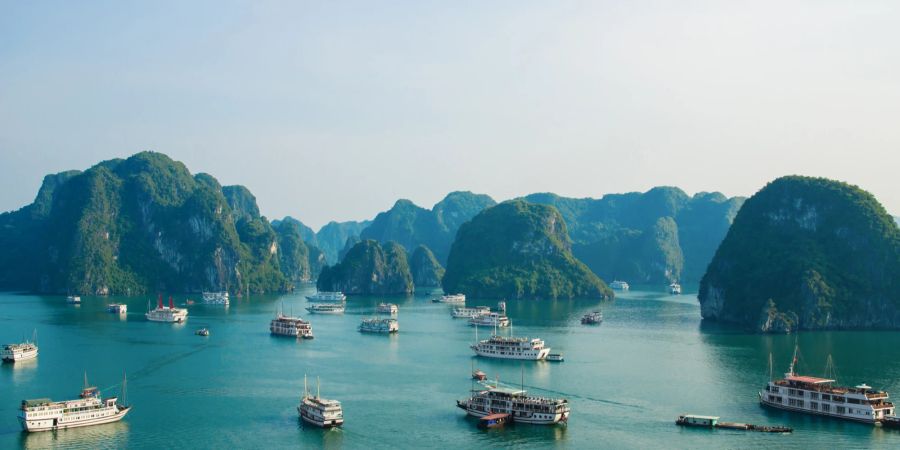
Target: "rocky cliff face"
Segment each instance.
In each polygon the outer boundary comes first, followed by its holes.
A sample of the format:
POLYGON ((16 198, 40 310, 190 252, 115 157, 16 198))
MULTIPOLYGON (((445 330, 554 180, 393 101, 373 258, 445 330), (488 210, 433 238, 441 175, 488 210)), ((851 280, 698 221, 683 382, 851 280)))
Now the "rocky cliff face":
POLYGON ((554 207, 519 201, 510 201, 488 208, 460 228, 451 250, 443 283, 446 292, 461 292, 476 298, 521 298, 544 299, 567 298, 613 298, 613 293, 598 277, 572 255, 566 225, 561 215, 554 207))
POLYGON ((323 268, 317 283, 317 289, 324 291, 342 291, 347 294, 377 294, 381 295, 400 294, 410 294, 415 290, 405 250, 397 243, 386 243, 383 247, 375 240, 365 240, 354 245, 340 263, 323 268))
MULTIPOLYGON (((83 172, 72 171, 47 177, 34 203, 17 211, 0 215, 0 242, 7 250, 0 259, 0 287, 60 293, 67 292, 86 294, 137 294, 159 291, 229 290, 233 292, 264 292, 286 288, 286 281, 278 266, 276 237, 265 218, 259 216, 255 204, 241 203, 244 213, 234 214, 221 186, 213 177, 205 174, 191 175, 184 165, 158 153, 143 152, 124 160, 104 161, 83 172)), ((235 199, 249 193, 234 188, 235 199)))
POLYGON ((347 242, 348 238, 354 237, 358 240, 361 231, 372 223, 369 221, 359 221, 338 222, 332 221, 321 228, 316 234, 317 247, 321 249, 325 256, 328 264, 334 264, 338 262, 342 259, 339 254, 347 242))
POLYGON ((702 282, 699 297, 704 320, 732 323, 762 332, 788 332, 797 330, 834 329, 900 328, 900 231, 878 202, 868 193, 854 186, 820 178, 784 177, 770 183, 745 203, 728 234, 717 251, 702 282))
POLYGON ((566 221, 572 241, 572 253, 590 267, 593 272, 606 279, 616 278, 635 283, 667 283, 671 281, 699 281, 715 250, 725 235, 738 209, 745 199, 737 197, 730 199, 719 193, 698 193, 691 198, 679 189, 671 187, 656 187, 644 193, 610 194, 598 199, 577 199, 562 197, 549 193, 533 194, 523 198, 529 202, 554 206, 558 209, 566 221))
POLYGON ((425 245, 419 245, 412 254, 411 263, 411 267, 414 284, 418 287, 435 287, 440 286, 445 270, 440 264, 432 252, 425 245))

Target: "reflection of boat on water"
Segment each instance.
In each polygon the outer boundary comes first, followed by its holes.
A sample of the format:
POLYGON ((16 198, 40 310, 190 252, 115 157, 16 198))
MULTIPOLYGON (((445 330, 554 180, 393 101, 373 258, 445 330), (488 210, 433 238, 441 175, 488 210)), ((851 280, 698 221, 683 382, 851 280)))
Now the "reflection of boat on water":
POLYGON ((55 402, 46 398, 22 401, 18 418, 23 430, 30 432, 55 430, 96 425, 119 421, 130 411, 131 407, 126 404, 126 382, 123 378, 122 391, 123 402, 119 403, 117 397, 102 399, 98 388, 87 386, 87 376, 79 399, 55 402))

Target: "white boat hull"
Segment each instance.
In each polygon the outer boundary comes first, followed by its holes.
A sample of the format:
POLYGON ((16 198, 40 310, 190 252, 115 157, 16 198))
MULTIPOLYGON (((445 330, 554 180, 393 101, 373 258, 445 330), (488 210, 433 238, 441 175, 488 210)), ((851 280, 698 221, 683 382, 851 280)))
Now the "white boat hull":
POLYGON ((297 407, 301 419, 305 422, 321 428, 329 428, 342 426, 344 422, 342 418, 338 419, 324 419, 308 414, 303 408, 297 407))
POLYGON ((465 409, 468 415, 475 417, 482 417, 496 413, 506 413, 511 415, 514 423, 525 423, 537 425, 553 425, 564 421, 568 419, 567 414, 560 413, 552 414, 515 413, 508 410, 503 410, 495 409, 492 413, 466 407, 465 409))
POLYGON ((20 352, 14 352, 11 354, 4 354, 1 361, 8 362, 15 362, 29 360, 37 358, 38 354, 38 350, 37 349, 28 351, 20 352))
POLYGON ((119 421, 126 416, 131 409, 130 407, 120 409, 117 413, 108 416, 76 421, 69 423, 58 423, 54 425, 54 419, 48 419, 36 421, 26 421, 23 417, 18 417, 23 430, 29 432, 36 432, 47 431, 105 424, 119 421), (34 423, 34 425, 30 425, 29 422, 34 423))
POLYGON ((781 403, 768 401, 760 392, 759 395, 759 401, 762 406, 788 411, 835 418, 863 423, 874 424, 879 421, 870 415, 871 419, 864 417, 856 417, 849 415, 845 415, 818 410, 814 410, 786 405, 781 403))
POLYGON ((538 350, 528 351, 512 354, 502 354, 482 350, 476 347, 473 347, 473 351, 479 356, 500 359, 529 360, 542 360, 546 358, 551 349, 549 348, 545 348, 538 350))

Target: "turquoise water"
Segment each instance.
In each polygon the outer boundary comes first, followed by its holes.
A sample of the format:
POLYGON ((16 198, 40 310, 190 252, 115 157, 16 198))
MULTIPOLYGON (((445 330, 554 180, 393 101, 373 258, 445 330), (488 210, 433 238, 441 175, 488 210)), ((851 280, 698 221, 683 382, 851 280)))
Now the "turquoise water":
MULTIPOLYGON (((778 373, 785 371, 796 337, 753 335, 701 325, 694 295, 668 296, 661 286, 657 292, 638 289, 602 305, 605 320, 601 326, 581 326, 578 318, 598 305, 591 301, 507 302, 515 334, 541 338, 567 358, 564 363, 499 361, 474 358, 469 347, 475 332, 463 319, 451 319, 448 305, 432 304, 426 295, 389 299, 400 305, 400 333, 394 336, 364 335, 355 331, 361 317, 372 312, 381 298, 351 298, 344 316, 310 315, 317 339, 308 342, 269 336, 267 327, 277 305, 303 314, 308 290, 285 296, 266 296, 234 301, 230 307, 194 305, 184 326, 145 322, 146 298, 84 297, 82 306, 65 305, 64 298, 0 294, 0 340, 13 343, 37 329, 41 355, 36 362, 0 366, 0 448, 65 446, 75 448, 188 446, 194 448, 252 447, 401 448, 444 447, 463 448, 516 446, 522 448, 736 448, 740 447, 819 448, 900 447, 900 433, 866 425, 761 409, 755 395, 768 379, 768 355, 773 352, 778 373), (533 394, 568 397, 573 410, 569 425, 548 427, 516 425, 500 430, 481 431, 454 403, 471 389, 470 372, 473 365, 513 385, 523 384, 533 394), (22 434, 15 417, 21 399, 47 396, 58 400, 77 397, 84 372, 107 394, 115 395, 125 369, 133 412, 121 423, 56 432, 22 434), (343 429, 327 431, 301 426, 295 409, 302 391, 304 374, 322 379, 322 395, 343 401, 346 423, 343 429), (730 421, 794 426, 793 435, 686 429, 672 424, 678 413, 714 414, 730 421), (126 301, 130 311, 125 319, 104 311, 107 302, 126 301), (210 338, 193 335, 199 327, 211 328, 210 338)), ((900 332, 824 332, 800 334, 801 370, 821 375, 828 354, 833 354, 841 383, 865 383, 900 395, 900 332)), ((470 305, 495 303, 470 301, 470 305)))

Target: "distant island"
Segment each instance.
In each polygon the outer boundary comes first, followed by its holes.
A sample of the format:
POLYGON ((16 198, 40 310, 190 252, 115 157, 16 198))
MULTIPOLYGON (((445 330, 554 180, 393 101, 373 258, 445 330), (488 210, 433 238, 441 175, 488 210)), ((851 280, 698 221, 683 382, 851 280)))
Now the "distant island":
POLYGON ((459 293, 478 298, 518 298, 532 299, 583 298, 611 299, 614 294, 599 277, 572 255, 570 239, 564 219, 555 207, 514 200, 486 209, 461 227, 451 248, 443 284, 445 292, 459 293))
POLYGON ((400 294, 409 294, 414 292, 414 284, 405 249, 398 243, 390 242, 382 246, 376 240, 367 239, 356 244, 349 250, 341 262, 332 266, 326 266, 322 271, 318 279, 317 288, 322 291, 341 291, 347 294, 381 295, 400 294))
POLYGON ((708 321, 728 323, 763 332, 790 332, 794 330, 900 328, 900 228, 871 194, 857 187, 828 179, 791 176, 776 179, 746 201, 712 261, 701 283, 699 295, 702 317, 708 321))

